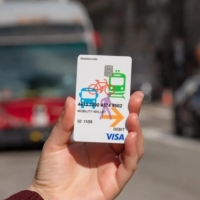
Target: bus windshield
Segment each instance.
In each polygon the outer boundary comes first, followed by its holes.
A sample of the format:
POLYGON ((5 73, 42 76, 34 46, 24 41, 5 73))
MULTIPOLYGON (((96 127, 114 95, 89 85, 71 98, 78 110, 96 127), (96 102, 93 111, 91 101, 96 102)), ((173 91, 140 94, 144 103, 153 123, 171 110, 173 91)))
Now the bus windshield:
POLYGON ((76 68, 77 58, 79 54, 88 54, 86 43, 69 43, 61 44, 45 44, 23 45, 4 46, 0 46, 0 95, 2 95, 5 90, 12 94, 12 97, 18 98, 38 96, 41 97, 46 97, 65 96, 74 94, 75 90, 76 68))
POLYGON ((93 99, 97 96, 96 95, 92 95, 87 91, 83 91, 82 94, 82 98, 85 99, 93 99))

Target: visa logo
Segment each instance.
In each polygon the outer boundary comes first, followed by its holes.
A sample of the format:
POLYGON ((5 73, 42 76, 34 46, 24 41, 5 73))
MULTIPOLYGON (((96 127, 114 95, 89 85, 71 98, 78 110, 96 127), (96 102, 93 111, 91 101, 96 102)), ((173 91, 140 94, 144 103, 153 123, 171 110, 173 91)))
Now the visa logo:
POLYGON ((108 141, 109 140, 124 140, 124 135, 122 134, 106 133, 108 141))

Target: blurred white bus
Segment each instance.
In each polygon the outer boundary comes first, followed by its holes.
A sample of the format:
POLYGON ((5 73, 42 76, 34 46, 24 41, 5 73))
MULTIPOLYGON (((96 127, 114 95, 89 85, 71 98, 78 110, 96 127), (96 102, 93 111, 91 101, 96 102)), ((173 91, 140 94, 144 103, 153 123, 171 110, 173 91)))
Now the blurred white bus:
POLYGON ((29 141, 37 143, 41 142, 48 136, 43 133, 49 131, 44 131, 53 126, 61 112, 65 98, 69 95, 73 96, 75 92, 76 66, 78 54, 97 54, 97 50, 94 31, 86 10, 81 3, 74 1, 5 1, 0 1, 0 147, 6 147, 11 143, 17 144, 22 146, 29 141))

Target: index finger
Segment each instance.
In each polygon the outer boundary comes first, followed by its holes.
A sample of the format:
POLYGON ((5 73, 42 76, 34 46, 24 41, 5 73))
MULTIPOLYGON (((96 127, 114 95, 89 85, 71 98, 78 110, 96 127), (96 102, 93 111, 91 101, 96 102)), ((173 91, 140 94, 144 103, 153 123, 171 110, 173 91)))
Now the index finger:
POLYGON ((70 97, 69 96, 65 102, 64 110, 54 127, 46 142, 44 146, 46 150, 54 148, 55 149, 60 149, 64 147, 65 148, 70 138, 72 131, 74 123, 75 111, 75 100, 72 98, 70 97))
POLYGON ((144 97, 144 96, 143 92, 139 91, 138 91, 134 93, 133 93, 130 98, 128 107, 129 109, 129 113, 135 113, 139 115, 142 103, 142 101, 144 97))
MULTIPOLYGON (((142 101, 144 96, 142 92, 138 91, 134 93, 133 93, 130 98, 128 108, 129 106, 129 113, 134 113, 138 115, 139 115, 139 114, 141 107, 142 101)), ((110 144, 110 145, 112 149, 116 154, 120 154, 124 149, 124 145, 122 144, 110 144)), ((130 124, 131 124, 133 123, 128 123, 127 122, 128 129, 132 128, 131 126, 130 128, 130 124)), ((143 138, 140 134, 139 136, 139 140, 140 142, 143 138)))

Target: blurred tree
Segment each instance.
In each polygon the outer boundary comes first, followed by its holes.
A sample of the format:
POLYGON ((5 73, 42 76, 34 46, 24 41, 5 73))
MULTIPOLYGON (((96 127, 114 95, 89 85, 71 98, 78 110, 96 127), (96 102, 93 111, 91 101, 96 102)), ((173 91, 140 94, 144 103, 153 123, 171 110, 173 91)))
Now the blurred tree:
POLYGON ((95 0, 97 1, 91 0, 80 0, 86 7, 93 22, 95 28, 100 34, 102 38, 103 43, 103 47, 101 51, 102 54, 114 55, 120 54, 120 50, 122 49, 117 46, 120 44, 122 45, 122 40, 124 33, 124 16, 126 1, 128 0, 95 0))
POLYGON ((130 55, 133 59, 135 69, 144 69, 144 64, 146 67, 146 71, 154 72, 157 71, 157 77, 161 77, 163 86, 175 89, 183 82, 187 76, 188 48, 189 45, 191 51, 194 58, 194 49, 197 44, 197 37, 199 40, 200 29, 196 29, 199 19, 197 15, 200 4, 200 0, 116 0, 80 0, 87 8, 92 19, 95 29, 100 32, 103 42, 103 47, 101 54, 130 55), (154 69, 154 66, 159 64, 158 69, 154 69), (144 59, 149 60, 144 62, 144 59))
POLYGON ((86 7, 91 17, 94 17, 96 15, 101 15, 108 9, 114 4, 112 3, 116 0, 99 0, 101 1, 97 0, 80 0, 86 7))
POLYGON ((170 86, 171 86, 173 90, 176 90, 183 82, 187 76, 186 64, 187 60, 187 48, 186 50, 187 43, 184 24, 185 22, 185 0, 177 0, 175 1, 171 0, 170 8, 171 18, 171 34, 170 34, 168 39, 170 44, 168 62, 170 67, 168 71, 169 77, 170 86))

